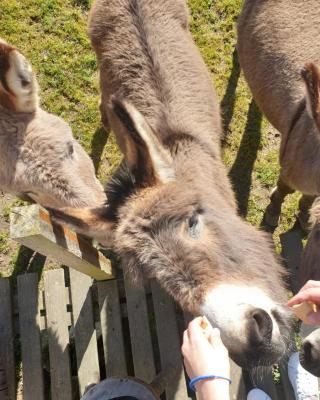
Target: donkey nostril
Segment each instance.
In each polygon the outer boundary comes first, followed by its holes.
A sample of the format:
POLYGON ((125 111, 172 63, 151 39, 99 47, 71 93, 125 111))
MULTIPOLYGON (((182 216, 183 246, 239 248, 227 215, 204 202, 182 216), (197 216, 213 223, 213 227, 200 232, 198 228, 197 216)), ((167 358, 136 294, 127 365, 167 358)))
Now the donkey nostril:
POLYGON ((273 324, 271 318, 268 313, 261 309, 254 309, 249 317, 249 333, 251 341, 258 343, 269 341, 271 340, 273 324))
POLYGON ((268 327, 268 322, 267 320, 268 316, 264 311, 260 310, 257 311, 255 311, 252 315, 253 320, 254 319, 260 333, 260 334, 264 336, 265 333, 267 333, 268 327))
POLYGON ((300 358, 300 362, 303 368, 312 374, 318 377, 320 376, 320 354, 318 346, 318 342, 316 343, 312 343, 308 340, 307 340, 303 342, 303 344, 302 349, 301 349, 299 357, 300 358))

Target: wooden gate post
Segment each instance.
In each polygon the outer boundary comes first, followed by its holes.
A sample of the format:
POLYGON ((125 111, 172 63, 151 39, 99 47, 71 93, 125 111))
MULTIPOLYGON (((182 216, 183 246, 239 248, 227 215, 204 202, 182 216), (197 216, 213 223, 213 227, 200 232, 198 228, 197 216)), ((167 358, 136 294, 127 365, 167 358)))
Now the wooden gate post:
POLYGON ((36 204, 29 206, 15 208, 10 215, 10 237, 16 241, 30 248, 39 253, 54 259, 59 263, 75 269, 97 280, 105 280, 114 278, 114 272, 112 268, 111 263, 106 257, 91 245, 89 241, 67 228, 52 223, 48 211, 36 204))

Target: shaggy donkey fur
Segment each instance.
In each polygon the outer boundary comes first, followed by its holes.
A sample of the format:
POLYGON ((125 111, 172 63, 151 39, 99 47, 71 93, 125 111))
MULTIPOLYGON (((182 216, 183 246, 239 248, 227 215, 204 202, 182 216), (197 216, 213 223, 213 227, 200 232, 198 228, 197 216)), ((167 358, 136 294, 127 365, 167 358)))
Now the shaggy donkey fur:
MULTIPOLYGON (((282 203, 286 195, 297 190, 303 193, 300 203, 299 219, 302 227, 306 230, 310 229, 309 220, 309 209, 316 196, 320 195, 320 48, 318 39, 320 20, 319 0, 246 0, 238 24, 238 51, 240 63, 256 102, 272 124, 281 134, 280 160, 281 170, 277 186, 271 196, 271 201, 265 213, 265 221, 274 228, 278 223, 282 203)), ((311 279, 319 279, 320 240, 319 223, 320 207, 316 202, 312 210, 311 224, 312 230, 301 263, 301 283, 311 279)), ((306 340, 306 350, 310 356, 303 357, 305 367, 320 375, 320 338, 317 345, 310 346, 306 340), (316 370, 314 364, 318 365, 316 370)))
POLYGON ((94 204, 101 205, 107 200, 103 188, 96 178, 92 161, 82 148, 73 137, 70 127, 61 119, 42 110, 39 106, 38 85, 29 63, 19 51, 0 39, 0 190, 40 203, 44 206, 57 207, 69 206, 76 207, 82 207, 94 204))
POLYGON ((218 102, 207 69, 188 31, 188 17, 185 0, 97 0, 92 9, 89 34, 98 59, 102 94, 101 109, 104 124, 113 128, 125 160, 106 189, 109 203, 106 207, 77 210, 69 208, 54 213, 57 221, 67 222, 77 230, 113 246, 120 255, 126 271, 134 277, 156 278, 180 305, 194 313, 206 314, 213 324, 221 329, 222 337, 232 356, 238 363, 247 367, 259 364, 269 364, 279 359, 288 349, 290 317, 282 306, 286 299, 286 290, 282 281, 282 269, 265 234, 243 221, 237 214, 237 209, 226 169, 222 162, 220 145, 221 127, 218 102))

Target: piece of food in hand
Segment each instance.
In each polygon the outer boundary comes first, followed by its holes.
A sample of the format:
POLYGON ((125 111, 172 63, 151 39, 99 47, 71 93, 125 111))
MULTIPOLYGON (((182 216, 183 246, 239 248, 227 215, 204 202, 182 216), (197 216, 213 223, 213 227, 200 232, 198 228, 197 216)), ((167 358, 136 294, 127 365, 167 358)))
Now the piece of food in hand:
POLYGON ((206 330, 209 326, 209 324, 205 317, 204 316, 201 320, 201 321, 200 325, 203 330, 206 330))
POLYGON ((295 315, 306 324, 309 325, 310 325, 310 323, 308 319, 308 315, 311 313, 317 312, 317 305, 311 302, 305 302, 292 306, 292 309, 295 315))
POLYGON ((209 338, 212 328, 209 322, 206 317, 203 317, 201 321, 200 326, 202 329, 204 335, 208 338, 209 338))

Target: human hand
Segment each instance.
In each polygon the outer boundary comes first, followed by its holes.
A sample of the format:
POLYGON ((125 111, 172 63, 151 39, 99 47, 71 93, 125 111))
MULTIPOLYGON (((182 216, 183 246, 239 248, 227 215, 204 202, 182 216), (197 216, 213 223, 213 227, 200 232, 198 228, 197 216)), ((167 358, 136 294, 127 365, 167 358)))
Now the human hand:
POLYGON ((317 305, 317 312, 310 312, 307 316, 308 322, 312 325, 320 325, 320 281, 309 280, 292 299, 289 300, 287 304, 290 307, 304 302, 308 302, 313 303, 317 305))
POLYGON ((217 375, 229 378, 230 374, 230 367, 228 353, 227 349, 223 344, 220 337, 220 331, 217 329, 213 329, 208 320, 204 317, 199 317, 191 321, 187 330, 185 330, 183 338, 182 353, 184 357, 184 362, 188 376, 192 379, 201 375, 217 375), (206 324, 206 329, 201 328, 206 324))

